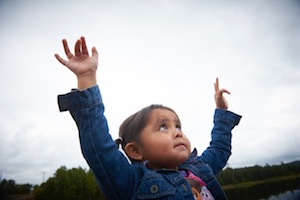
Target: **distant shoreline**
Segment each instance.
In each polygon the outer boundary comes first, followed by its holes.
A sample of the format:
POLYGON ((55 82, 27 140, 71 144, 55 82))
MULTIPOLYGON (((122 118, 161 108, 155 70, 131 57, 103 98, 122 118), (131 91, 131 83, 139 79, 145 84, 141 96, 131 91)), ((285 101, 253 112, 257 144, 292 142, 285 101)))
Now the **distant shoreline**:
POLYGON ((241 183, 225 185, 222 186, 223 190, 231 190, 235 189, 248 188, 256 186, 261 184, 272 183, 283 181, 292 180, 300 179, 300 173, 298 174, 285 176, 277 177, 269 179, 262 180, 256 181, 250 181, 241 183))

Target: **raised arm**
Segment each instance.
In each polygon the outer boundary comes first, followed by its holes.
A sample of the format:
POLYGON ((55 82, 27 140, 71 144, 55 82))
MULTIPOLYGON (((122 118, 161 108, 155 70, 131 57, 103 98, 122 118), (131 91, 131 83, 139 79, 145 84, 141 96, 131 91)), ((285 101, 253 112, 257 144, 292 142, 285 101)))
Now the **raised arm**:
POLYGON ((69 110, 78 128, 82 153, 98 181, 100 187, 107 199, 130 199, 127 195, 132 194, 128 191, 135 189, 133 184, 137 178, 137 174, 124 155, 118 149, 109 132, 107 121, 104 115, 104 106, 99 88, 96 79, 96 72, 98 65, 98 54, 96 48, 92 48, 92 56, 89 56, 85 40, 82 36, 75 44, 75 56, 70 51, 67 42, 64 38, 63 45, 68 61, 62 58, 57 54, 54 55, 60 63, 64 65, 69 69, 77 76, 78 84, 78 90, 73 90, 72 92, 58 96, 58 100, 60 111, 65 111, 69 110))
POLYGON ((211 139, 210 146, 202 153, 201 159, 205 162, 210 165, 213 170, 214 174, 217 174, 226 164, 231 154, 231 140, 232 136, 231 132, 234 127, 239 123, 241 116, 227 110, 228 108, 228 104, 223 94, 224 93, 230 94, 228 90, 224 89, 219 89, 219 82, 218 77, 214 85, 215 89, 215 101, 217 109, 215 110, 214 119, 214 126, 211 133, 211 139))

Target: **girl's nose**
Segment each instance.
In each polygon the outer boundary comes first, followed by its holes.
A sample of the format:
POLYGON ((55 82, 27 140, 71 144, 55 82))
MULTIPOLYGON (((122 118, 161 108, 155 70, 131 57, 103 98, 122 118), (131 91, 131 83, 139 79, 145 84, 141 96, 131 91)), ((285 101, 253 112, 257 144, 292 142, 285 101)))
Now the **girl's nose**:
POLYGON ((175 133, 175 137, 182 137, 183 135, 181 131, 176 129, 175 133))

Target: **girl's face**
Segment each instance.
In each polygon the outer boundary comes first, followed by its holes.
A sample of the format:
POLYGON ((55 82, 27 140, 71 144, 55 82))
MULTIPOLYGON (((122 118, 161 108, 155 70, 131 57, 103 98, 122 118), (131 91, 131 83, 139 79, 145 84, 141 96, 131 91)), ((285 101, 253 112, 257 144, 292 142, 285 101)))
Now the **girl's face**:
POLYGON ((140 144, 140 149, 143 156, 143 160, 148 161, 147 166, 153 169, 165 168, 170 169, 176 169, 178 165, 184 162, 189 158, 191 150, 190 143, 188 139, 182 132, 181 128, 181 124, 176 114, 166 109, 161 109, 159 108, 152 111, 149 117, 147 124, 141 133, 140 138, 141 146, 140 144))

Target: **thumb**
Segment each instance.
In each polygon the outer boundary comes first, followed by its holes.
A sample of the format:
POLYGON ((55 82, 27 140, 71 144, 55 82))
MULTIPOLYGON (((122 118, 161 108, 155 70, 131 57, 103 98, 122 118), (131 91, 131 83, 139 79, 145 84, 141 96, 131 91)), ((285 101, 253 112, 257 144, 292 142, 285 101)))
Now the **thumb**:
POLYGON ((57 54, 54 54, 54 55, 58 61, 62 64, 66 66, 67 61, 62 58, 57 54))
POLYGON ((222 89, 218 91, 222 94, 225 93, 229 94, 231 93, 227 90, 223 88, 224 89, 222 89))

